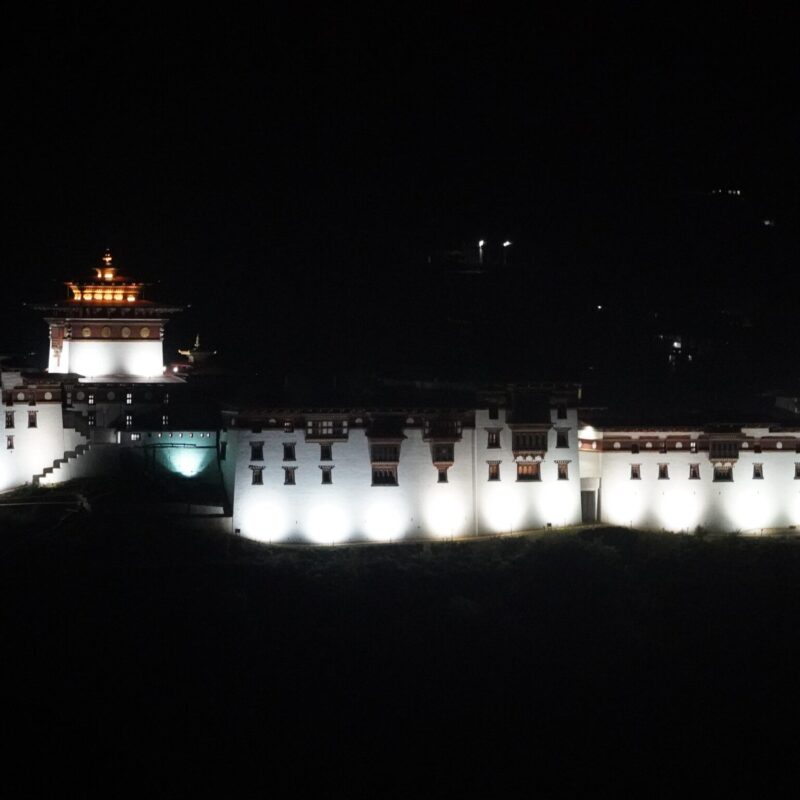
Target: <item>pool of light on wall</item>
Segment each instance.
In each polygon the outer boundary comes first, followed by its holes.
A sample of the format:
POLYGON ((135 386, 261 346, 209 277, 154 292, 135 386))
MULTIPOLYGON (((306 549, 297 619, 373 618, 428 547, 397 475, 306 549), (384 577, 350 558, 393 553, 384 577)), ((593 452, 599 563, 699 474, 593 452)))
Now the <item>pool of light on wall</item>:
POLYGON ((702 520, 705 509, 705 500, 697 494, 696 490, 685 488, 673 492, 669 494, 665 492, 657 502, 657 520, 660 527, 672 531, 690 531, 697 527, 702 520))
POLYGON ((308 512, 305 530, 309 539, 316 544, 336 544, 351 538, 353 533, 350 526, 349 516, 341 505, 332 503, 312 506, 308 512))
POLYGON ((405 510, 398 500, 381 499, 372 503, 366 510, 364 527, 366 535, 373 541, 389 541, 399 538, 405 532, 406 518, 405 510))
POLYGON ((516 487, 498 484, 491 487, 487 492, 484 515, 489 531, 493 533, 510 532, 519 529, 522 523, 524 512, 524 506, 518 492, 513 491, 516 487))
POLYGON ((463 498, 452 491, 446 491, 452 487, 439 486, 429 494, 426 505, 425 521, 430 532, 437 537, 451 537, 464 534, 467 508, 463 498))
POLYGON ((263 542, 278 542, 286 539, 292 528, 292 520, 289 515, 286 503, 275 497, 268 496, 255 502, 247 503, 242 515, 242 534, 248 538, 263 542))
POLYGON ((216 452, 214 448, 185 447, 163 448, 165 465, 173 472, 187 478, 194 477, 205 469, 214 457, 216 452))

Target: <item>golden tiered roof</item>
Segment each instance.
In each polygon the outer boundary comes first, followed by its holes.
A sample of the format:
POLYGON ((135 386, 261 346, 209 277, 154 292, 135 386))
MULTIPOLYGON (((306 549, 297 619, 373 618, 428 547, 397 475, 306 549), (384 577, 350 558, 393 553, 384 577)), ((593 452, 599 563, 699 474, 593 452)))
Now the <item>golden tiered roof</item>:
POLYGON ((117 274, 117 268, 112 264, 113 258, 107 249, 102 259, 103 265, 95 268, 96 279, 84 282, 67 282, 72 301, 83 304, 135 303, 142 302, 141 292, 144 284, 139 282, 132 282, 127 278, 117 274))

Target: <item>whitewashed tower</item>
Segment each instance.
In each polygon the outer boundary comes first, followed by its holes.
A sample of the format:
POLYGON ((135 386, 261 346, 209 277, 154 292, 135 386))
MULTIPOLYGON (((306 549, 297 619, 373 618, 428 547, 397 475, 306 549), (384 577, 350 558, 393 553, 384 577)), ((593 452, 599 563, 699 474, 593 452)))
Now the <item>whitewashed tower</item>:
POLYGON ((95 277, 86 281, 70 281, 66 283, 69 291, 68 298, 60 303, 35 306, 44 313, 50 330, 49 373, 72 373, 94 381, 132 378, 158 380, 164 374, 163 344, 164 328, 171 315, 180 311, 180 307, 169 307, 144 299, 143 292, 145 285, 118 274, 110 252, 106 251, 100 267, 95 268, 95 277))

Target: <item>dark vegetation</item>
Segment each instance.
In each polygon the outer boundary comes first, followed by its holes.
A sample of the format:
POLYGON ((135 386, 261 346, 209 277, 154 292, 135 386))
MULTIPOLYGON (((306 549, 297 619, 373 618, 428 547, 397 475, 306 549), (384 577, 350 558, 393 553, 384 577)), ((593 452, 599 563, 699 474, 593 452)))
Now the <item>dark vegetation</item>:
POLYGON ((483 796, 499 796, 517 782, 531 794, 550 788, 568 794, 627 785, 649 794, 667 790, 768 785, 786 774, 793 760, 800 596, 800 544, 794 540, 691 537, 606 528, 473 542, 326 548, 269 548, 225 535, 182 531, 180 526, 107 519, 81 512, 51 532, 36 534, 4 522, 0 574, 3 654, 9 675, 4 684, 4 721, 24 753, 59 766, 59 781, 80 776, 84 787, 110 773, 116 782, 146 778, 161 790, 176 789, 217 767, 233 782, 248 775, 295 786, 312 779, 351 794, 366 783, 370 796, 440 794, 457 784, 483 796), (153 777, 168 768, 177 783, 153 777))

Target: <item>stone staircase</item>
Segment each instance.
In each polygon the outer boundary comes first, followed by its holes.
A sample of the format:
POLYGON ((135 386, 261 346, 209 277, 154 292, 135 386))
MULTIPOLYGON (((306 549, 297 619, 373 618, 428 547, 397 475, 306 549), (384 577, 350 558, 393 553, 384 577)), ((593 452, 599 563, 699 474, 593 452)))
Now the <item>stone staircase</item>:
POLYGON ((65 411, 63 419, 65 432, 72 429, 82 441, 76 444, 73 449, 68 450, 59 458, 54 460, 51 465, 44 468, 40 473, 33 476, 32 481, 33 485, 38 486, 44 483, 58 482, 58 473, 62 466, 83 456, 91 447, 91 431, 88 426, 88 419, 78 412, 70 411, 65 411))
POLYGON ((91 443, 88 442, 76 445, 74 450, 66 451, 63 456, 53 461, 52 465, 44 468, 42 472, 33 476, 32 482, 34 486, 39 486, 41 480, 49 476, 53 476, 62 466, 68 463, 72 460, 77 459, 84 455, 91 447, 91 443))

